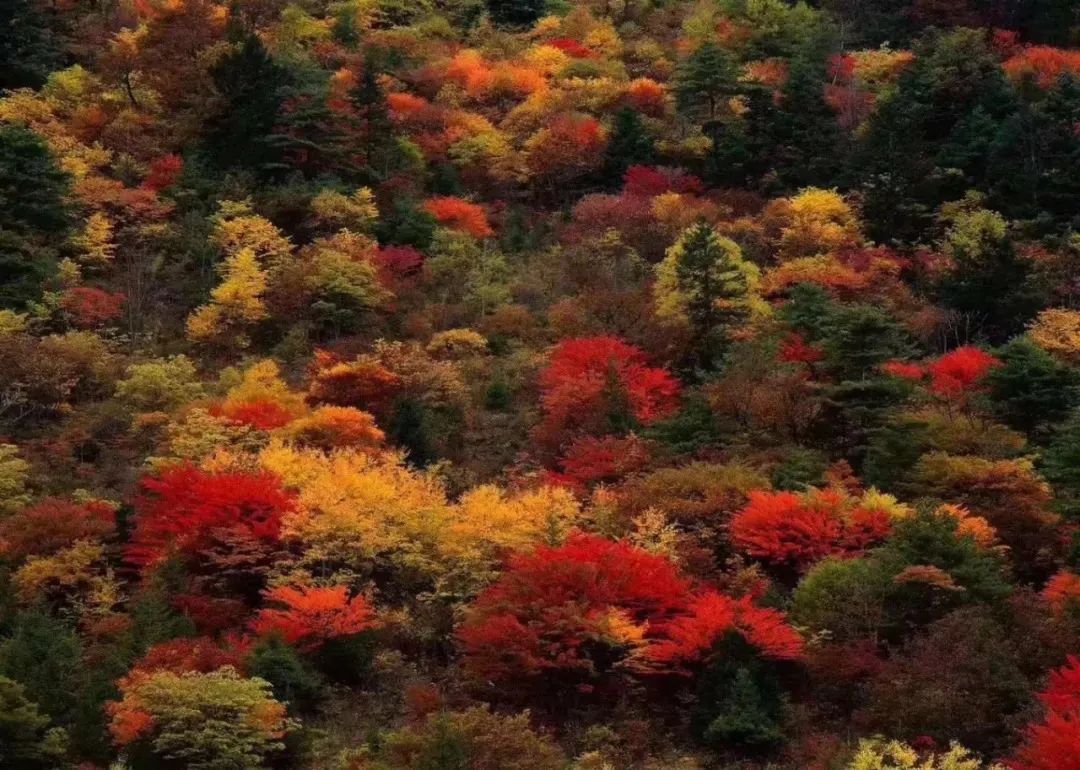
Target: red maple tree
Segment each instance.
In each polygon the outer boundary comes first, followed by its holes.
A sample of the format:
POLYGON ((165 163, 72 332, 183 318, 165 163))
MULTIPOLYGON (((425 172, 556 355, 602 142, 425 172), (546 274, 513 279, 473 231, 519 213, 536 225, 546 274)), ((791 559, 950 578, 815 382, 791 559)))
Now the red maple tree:
POLYGON ((126 552, 128 560, 144 569, 153 566, 172 552, 193 555, 224 534, 232 533, 256 541, 276 541, 279 536, 282 516, 293 508, 293 495, 283 489, 275 476, 265 473, 225 472, 207 472, 189 464, 169 467, 159 475, 142 480, 143 493, 136 501, 135 528, 126 552))

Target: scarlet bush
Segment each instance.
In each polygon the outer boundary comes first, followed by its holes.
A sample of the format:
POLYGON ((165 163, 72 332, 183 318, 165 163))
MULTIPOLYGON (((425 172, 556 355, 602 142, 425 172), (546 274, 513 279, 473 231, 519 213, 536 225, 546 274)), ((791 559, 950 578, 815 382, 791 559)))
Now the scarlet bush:
POLYGON ((541 402, 545 415, 539 430, 540 439, 557 444, 568 435, 576 432, 593 433, 609 432, 615 422, 629 418, 647 425, 672 413, 677 405, 679 384, 665 369, 648 366, 642 351, 614 337, 594 337, 565 340, 557 345, 550 357, 548 366, 540 372, 541 402))
POLYGON ((552 671, 575 674, 586 679, 606 673, 627 658, 687 606, 689 587, 669 561, 629 545, 589 535, 575 535, 560 547, 543 547, 514 556, 500 579, 477 598, 457 634, 468 672, 482 680, 512 680, 552 671))
POLYGON ((209 673, 225 666, 242 669, 242 660, 247 651, 248 644, 236 638, 227 639, 224 645, 207 636, 179 638, 157 643, 150 647, 131 669, 129 677, 144 675, 157 671, 169 671, 179 674, 187 672, 209 673))
POLYGON ((930 363, 927 369, 931 378, 930 388, 934 393, 947 397, 959 396, 974 390, 989 370, 1001 364, 1000 360, 976 347, 964 346, 955 349, 930 363))
POLYGON ((628 474, 643 468, 649 460, 649 450, 645 442, 635 436, 623 438, 607 436, 599 438, 585 436, 574 441, 567 450, 560 462, 562 469, 562 479, 574 487, 583 488, 595 483, 615 481, 628 474))
POLYGON ((802 656, 802 640, 779 612, 755 606, 750 597, 733 599, 711 590, 696 596, 670 561, 633 546, 579 533, 559 547, 544 547, 514 556, 501 578, 475 601, 457 635, 469 673, 484 680, 507 681, 544 673, 557 673, 581 681, 618 671, 648 674, 680 671, 689 665, 708 662, 718 641, 730 631, 741 635, 767 657, 790 660, 802 656))
POLYGON ((649 648, 645 656, 650 663, 662 669, 675 668, 690 662, 707 662, 717 640, 730 632, 739 633, 765 657, 781 660, 793 660, 801 658, 803 653, 803 639, 787 622, 782 612, 754 605, 750 596, 734 599, 714 591, 708 591, 691 600, 686 614, 670 623, 663 631, 663 638, 649 648))
POLYGON ((1010 78, 1017 80, 1029 77, 1041 88, 1048 89, 1054 85, 1060 76, 1067 73, 1080 74, 1080 51, 1044 46, 1029 46, 1010 58, 1004 63, 1003 68, 1010 78))
POLYGON ((278 478, 266 473, 210 472, 186 464, 168 468, 159 475, 142 480, 143 494, 137 499, 135 528, 126 554, 129 561, 144 569, 151 567, 172 552, 192 555, 229 533, 257 541, 276 541, 279 536, 282 516, 293 508, 293 496, 281 488, 278 478))
POLYGON ((1080 770, 1080 659, 1070 656, 1066 665, 1052 673, 1045 690, 1038 697, 1047 710, 1045 719, 1026 728, 1023 741, 1009 765, 1016 770, 1080 770))
POLYGON ((171 186, 176 182, 183 170, 183 159, 177 155, 169 154, 154 159, 150 164, 150 172, 143 182, 143 186, 154 191, 161 191, 171 186))
POLYGON ((814 490, 804 495, 787 492, 754 491, 750 493, 747 505, 735 515, 730 524, 730 539, 735 547, 749 555, 777 565, 789 566, 802 570, 830 554, 855 555, 885 538, 892 531, 889 512, 879 509, 870 509, 834 490, 814 490))

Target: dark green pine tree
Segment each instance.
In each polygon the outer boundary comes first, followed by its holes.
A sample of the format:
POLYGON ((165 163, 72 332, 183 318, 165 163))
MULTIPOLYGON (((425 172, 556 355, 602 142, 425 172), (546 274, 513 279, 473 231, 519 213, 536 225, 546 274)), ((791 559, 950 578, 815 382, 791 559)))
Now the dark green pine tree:
POLYGON ((18 683, 6 677, 0 676, 0 770, 45 770, 65 766, 66 740, 62 730, 50 727, 50 721, 26 695, 25 688, 18 683))
POLYGON ((346 179, 357 177, 359 170, 350 158, 353 153, 348 137, 341 124, 328 105, 329 81, 324 72, 308 71, 294 78, 294 82, 280 89, 283 107, 272 134, 267 137, 267 143, 280 153, 287 169, 300 171, 308 178, 329 174, 346 179))
POLYGON ((44 141, 29 129, 15 126, 0 127, 0 307, 18 308, 39 296, 43 284, 55 271, 57 251, 69 231, 71 220, 66 198, 69 188, 69 179, 59 168, 44 141))
POLYGON ((1055 504, 1062 513, 1074 520, 1080 518, 1080 411, 1076 411, 1060 426, 1042 457, 1041 472, 1053 487, 1055 504))
POLYGON ((707 127, 717 119, 724 101, 738 92, 738 68, 733 56, 714 43, 708 42, 699 47, 678 65, 674 78, 674 91, 679 111, 688 117, 699 120, 707 127))
POLYGON ((990 370, 985 381, 996 416, 1011 427, 1023 431, 1036 440, 1044 440, 1059 426, 1073 408, 1080 405, 1080 371, 1061 362, 1023 336, 1019 336, 994 352, 1003 364, 990 370))
POLYGON ((275 62, 257 35, 247 34, 238 49, 223 57, 210 71, 222 103, 221 111, 208 122, 208 130, 203 144, 208 159, 221 170, 244 168, 262 176, 276 176, 286 169, 283 147, 273 138, 280 115, 284 88, 291 80, 288 70, 275 62))
POLYGON ((702 743, 717 748, 735 747, 752 751, 768 750, 783 741, 782 727, 785 707, 782 688, 775 672, 762 662, 747 642, 730 634, 719 643, 715 661, 699 678, 696 705, 691 715, 693 731, 702 743))
POLYGON ((632 108, 625 107, 616 114, 605 156, 605 162, 603 171, 605 186, 614 188, 620 186, 626 170, 633 165, 647 165, 655 162, 656 154, 655 145, 645 126, 640 114, 632 108))
POLYGON ((546 0, 486 0, 488 12, 493 22, 499 25, 518 27, 528 26, 532 24, 543 15, 546 9, 546 0))
POLYGON ((1080 78, 1073 74, 1064 74, 1048 92, 1031 82, 1019 86, 1023 96, 1019 110, 1001 127, 989 155, 990 185, 992 200, 997 208, 1012 217, 1047 222, 1059 229, 1080 227, 1080 215, 1075 204, 1080 192, 1080 179, 1074 170, 1080 167, 1080 144, 1077 140, 1075 127, 1080 123, 1080 78))
POLYGON ((961 199, 966 191, 984 186, 988 172, 988 153, 997 130, 1017 108, 1015 96, 981 30, 960 29, 947 32, 933 32, 916 49, 916 61, 902 73, 894 90, 879 103, 869 122, 857 161, 863 191, 865 215, 870 236, 882 242, 897 241, 916 242, 932 226, 940 203, 961 199))
POLYGON ((287 704, 291 713, 303 713, 314 707, 322 693, 323 683, 322 677, 300 655, 296 650, 276 634, 262 640, 253 648, 246 661, 246 667, 249 674, 266 680, 271 684, 275 698, 287 704))
POLYGON ((784 189, 789 191, 808 186, 835 186, 843 168, 843 160, 847 155, 847 139, 838 122, 836 112, 825 102, 825 87, 828 81, 828 59, 831 54, 830 40, 824 37, 804 44, 790 63, 789 74, 783 88, 779 106, 768 123, 770 157, 766 158, 766 167, 774 170, 784 189))
POLYGON ((388 432, 392 441, 406 451, 409 463, 416 467, 425 467, 436 460, 437 456, 430 433, 427 411, 424 405, 414 398, 401 398, 395 406, 388 432))
MULTIPOLYGON (((674 258, 675 288, 683 299, 682 303, 694 334, 694 365, 699 370, 712 371, 720 367, 728 347, 730 330, 744 324, 751 311, 751 295, 750 274, 753 269, 743 258, 737 245, 729 239, 721 238, 706 222, 692 226, 682 237, 664 262, 674 258)), ((662 264, 661 273, 668 269, 662 264)))
POLYGON ((368 184, 373 184, 385 178, 397 165, 400 160, 400 155, 390 119, 386 96, 379 81, 380 67, 372 56, 365 59, 361 77, 348 95, 354 111, 355 130, 354 149, 362 156, 364 165, 363 172, 368 184))
POLYGON ((64 57, 57 28, 58 14, 50 9, 51 5, 39 0, 3 0, 0 4, 0 91, 19 88, 39 88, 51 72, 64 67, 64 57))

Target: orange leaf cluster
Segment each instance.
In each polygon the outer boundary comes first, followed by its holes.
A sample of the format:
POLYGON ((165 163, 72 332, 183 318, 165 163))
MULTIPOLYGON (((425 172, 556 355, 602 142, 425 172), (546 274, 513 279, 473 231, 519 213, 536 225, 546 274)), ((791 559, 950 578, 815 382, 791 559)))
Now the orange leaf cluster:
POLYGON ((451 196, 442 196, 429 199, 424 203, 424 209, 430 214, 442 225, 454 230, 466 233, 478 239, 482 239, 492 236, 494 232, 488 222, 486 213, 482 207, 459 198, 451 196))
POLYGON ((264 595, 268 602, 284 605, 282 609, 262 608, 250 624, 251 631, 258 636, 279 635, 287 642, 307 651, 315 650, 330 640, 360 633, 376 626, 373 609, 362 596, 349 597, 346 586, 322 587, 298 587, 282 586, 270 590, 264 595))

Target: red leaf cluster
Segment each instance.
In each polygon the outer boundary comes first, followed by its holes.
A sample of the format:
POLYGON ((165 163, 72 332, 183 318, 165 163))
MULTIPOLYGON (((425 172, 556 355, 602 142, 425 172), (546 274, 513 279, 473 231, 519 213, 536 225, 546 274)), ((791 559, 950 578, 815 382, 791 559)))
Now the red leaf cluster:
POLYGON ((686 614, 672 621, 665 630, 663 639, 650 647, 646 656, 652 664, 662 666, 675 666, 681 663, 706 659, 718 639, 730 632, 737 632, 767 657, 782 660, 793 660, 801 658, 803 653, 803 639, 786 621, 784 614, 779 611, 754 605, 750 597, 732 598, 714 591, 708 591, 691 600, 686 614))
POLYGON ((792 567, 801 570, 830 555, 856 555, 888 536, 891 531, 891 523, 886 511, 866 510, 836 490, 813 490, 805 494, 786 492, 757 491, 749 493, 749 503, 732 518, 729 531, 733 546, 749 555, 777 565, 792 567))
POLYGON ((93 328, 120 317, 126 296, 121 292, 109 292, 91 287, 75 287, 65 291, 61 298, 61 307, 72 316, 73 323, 80 328, 93 328))
POLYGON ((584 436, 575 440, 566 451, 560 462, 564 480, 574 487, 582 489, 599 482, 612 482, 643 468, 649 462, 650 454, 646 443, 635 435, 623 438, 611 436, 601 437, 584 436))
POLYGON ((246 538, 272 542, 278 540, 282 516, 293 508, 293 496, 282 489, 276 477, 266 473, 225 472, 214 474, 186 464, 168 468, 159 475, 142 480, 143 493, 136 501, 137 515, 133 535, 126 554, 129 561, 145 569, 154 565, 173 551, 191 555, 208 545, 220 532, 232 532, 246 538))
POLYGON ((777 358, 782 362, 812 364, 821 360, 824 356, 824 352, 819 348, 808 343, 798 333, 790 333, 784 338, 777 358))
POLYGON ((1080 75, 1080 50, 1063 49, 1050 46, 1030 46, 1006 60, 1003 67, 1007 75, 1014 80, 1031 79, 1042 89, 1050 89, 1061 76, 1068 73, 1080 75))
POLYGON ((541 547, 532 552, 516 554, 499 580, 476 599, 456 636, 465 654, 465 667, 476 677, 496 681, 556 671, 594 677, 618 668, 653 673, 677 670, 687 664, 706 659, 719 637, 730 631, 738 632, 770 658, 790 659, 801 655, 801 640, 779 612, 755 607, 749 598, 735 600, 709 590, 697 596, 669 560, 622 542, 613 542, 592 535, 576 534, 560 547, 541 547))
POLYGON ((132 677, 164 670, 175 673, 196 672, 207 673, 229 665, 242 671, 242 662, 249 645, 238 639, 231 639, 226 646, 206 636, 199 637, 182 637, 154 644, 134 665, 127 676, 132 677))
POLYGON ((1080 770, 1080 659, 1070 655, 1067 664, 1051 674, 1046 688, 1038 697, 1047 710, 1044 721, 1030 725, 1025 729, 1023 741, 1010 765, 1015 770, 1080 770))
POLYGON ((615 337, 591 337, 565 340, 558 344, 552 353, 547 367, 540 372, 541 401, 545 416, 540 432, 542 436, 557 439, 569 431, 604 432, 604 422, 621 407, 619 401, 625 401, 625 407, 636 420, 647 425, 670 414, 677 408, 679 384, 666 369, 647 366, 643 351, 615 337))
POLYGON ((67 547, 82 539, 97 540, 112 533, 115 528, 115 512, 111 506, 102 502, 79 503, 59 498, 48 497, 0 521, 0 555, 17 561, 29 556, 49 554, 67 547))
POLYGON ((572 58, 596 58, 595 52, 580 42, 571 38, 558 38, 547 41, 546 45, 556 48, 572 58))
POLYGON ((631 165, 624 175, 623 193, 628 196, 645 197, 652 197, 669 192, 684 194, 696 194, 702 192, 703 186, 699 178, 677 169, 638 165, 631 165))
POLYGON ((947 397, 959 395, 973 391, 990 369, 1000 365, 1000 360, 976 347, 970 346, 962 346, 944 355, 929 364, 927 370, 931 378, 930 388, 936 394, 947 397))
POLYGON ((156 158, 150 162, 150 172, 143 182, 143 186, 153 191, 158 192, 172 186, 176 182, 183 170, 183 159, 173 153, 156 158))

